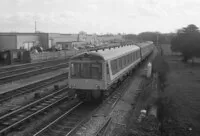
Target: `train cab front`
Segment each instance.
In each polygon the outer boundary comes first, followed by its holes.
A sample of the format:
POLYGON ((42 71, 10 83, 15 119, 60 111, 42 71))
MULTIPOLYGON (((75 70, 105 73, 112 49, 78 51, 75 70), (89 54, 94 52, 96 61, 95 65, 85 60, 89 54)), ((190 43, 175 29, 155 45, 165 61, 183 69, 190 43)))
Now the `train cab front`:
POLYGON ((101 57, 93 55, 89 54, 89 55, 84 54, 80 55, 71 59, 70 62, 69 83, 69 87, 75 90, 79 98, 89 101, 93 99, 100 99, 102 96, 102 90, 106 89, 105 88, 105 85, 103 73, 104 73, 103 66, 104 64, 101 57))

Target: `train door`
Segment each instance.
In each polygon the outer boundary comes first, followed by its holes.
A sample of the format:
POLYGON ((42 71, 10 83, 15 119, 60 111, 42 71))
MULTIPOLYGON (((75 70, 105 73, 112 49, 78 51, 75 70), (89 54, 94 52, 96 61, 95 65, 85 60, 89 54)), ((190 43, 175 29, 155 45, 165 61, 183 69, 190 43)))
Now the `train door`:
POLYGON ((110 71, 108 63, 106 63, 106 80, 108 84, 110 81, 110 72, 109 69, 110 71))

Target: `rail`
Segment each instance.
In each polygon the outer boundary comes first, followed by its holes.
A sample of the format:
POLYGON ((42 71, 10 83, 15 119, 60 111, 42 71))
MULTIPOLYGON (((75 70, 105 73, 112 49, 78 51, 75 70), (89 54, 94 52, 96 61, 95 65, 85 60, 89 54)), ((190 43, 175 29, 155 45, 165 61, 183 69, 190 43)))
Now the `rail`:
POLYGON ((67 89, 69 88, 67 87, 66 87, 62 89, 52 93, 48 95, 47 96, 40 99, 22 107, 16 110, 4 115, 0 117, 0 135, 2 135, 8 133, 11 129, 15 128, 19 125, 30 119, 35 116, 54 106, 60 102, 69 98, 67 89))
POLYGON ((69 110, 63 114, 55 120, 53 121, 45 127, 43 128, 32 136, 38 136, 44 133, 45 133, 46 130, 54 125, 61 120, 66 116, 70 114, 72 112, 82 104, 84 103, 82 102, 80 102, 74 106, 69 110))
POLYGON ((40 81, 24 86, 16 89, 5 92, 1 94, 0 95, 0 103, 5 102, 5 101, 18 96, 28 93, 33 92, 40 88, 51 85, 54 83, 64 80, 68 78, 68 73, 64 73, 66 74, 63 74, 53 77, 40 81))
POLYGON ((28 77, 39 74, 46 72, 48 72, 58 69, 68 67, 68 63, 61 63, 63 64, 59 64, 55 66, 46 67, 38 70, 27 71, 27 72, 16 74, 3 77, 0 78, 0 85, 3 84, 13 81, 18 80, 20 77, 20 79, 28 77))

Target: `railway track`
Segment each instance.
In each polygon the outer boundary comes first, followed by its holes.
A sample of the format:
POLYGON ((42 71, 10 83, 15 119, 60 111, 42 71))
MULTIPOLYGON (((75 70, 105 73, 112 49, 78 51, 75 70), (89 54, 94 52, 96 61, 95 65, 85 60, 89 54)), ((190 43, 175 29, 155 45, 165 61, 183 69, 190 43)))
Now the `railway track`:
POLYGON ((21 79, 32 76, 48 72, 52 71, 57 69, 66 68, 68 67, 68 63, 64 63, 60 64, 57 64, 59 65, 47 67, 35 70, 28 71, 21 73, 17 73, 9 75, 8 74, 7 72, 6 76, 2 77, 0 77, 0 85, 3 84, 10 82, 15 81, 19 79, 21 79))
POLYGON ((110 123, 112 118, 110 116, 100 128, 95 135, 96 136, 105 136, 106 131, 108 126, 109 126, 110 123))
MULTIPOLYGON (((124 81, 120 86, 119 88, 115 88, 116 90, 117 91, 113 91, 109 96, 101 105, 95 104, 93 104, 89 105, 81 102, 76 105, 66 112, 50 123, 45 127, 41 129, 33 135, 36 136, 69 136, 75 133, 77 129, 78 128, 86 121, 103 105, 107 103, 107 104, 111 105, 111 109, 109 110, 112 110, 121 97, 126 91, 124 91, 128 84, 132 78, 133 77, 129 77, 124 80, 124 81)), ((105 115, 108 116, 110 115, 105 115)))
POLYGON ((43 62, 31 63, 17 65, 11 66, 7 66, 0 68, 0 73, 7 72, 9 72, 17 70, 21 71, 19 70, 31 69, 35 67, 38 67, 50 65, 54 64, 54 65, 68 61, 68 59, 60 59, 58 60, 44 61, 43 62))
MULTIPOLYGON (((12 76, 18 74, 19 76, 21 72, 21 74, 28 72, 34 71, 42 69, 45 69, 51 67, 49 68, 54 67, 52 64, 50 66, 46 65, 35 66, 19 69, 17 69, 12 71, 0 72, 0 77, 3 78, 8 76, 12 76)), ((64 63, 59 64, 57 65, 61 65, 61 66, 66 64, 66 62, 64 63)))
POLYGON ((68 73, 64 73, 66 74, 59 75, 51 78, 49 78, 45 80, 36 82, 26 86, 15 89, 4 93, 0 94, 0 103, 4 102, 15 97, 28 93, 33 92, 40 88, 51 85, 57 82, 64 80, 68 78, 68 73))
POLYGON ((49 109, 63 101, 67 100, 69 97, 68 93, 70 92, 65 90, 69 89, 66 87, 62 89, 61 89, 46 96, 38 100, 31 103, 16 110, 4 115, 0 117, 0 135, 5 135, 12 131, 11 130, 15 129, 22 124, 23 124, 34 117, 35 117, 40 114, 45 112, 48 108, 49 109))
MULTIPOLYGON (((115 87, 111 89, 110 93, 106 99, 101 105, 94 105, 94 107, 86 105, 85 106, 82 102, 73 107, 69 110, 47 125, 46 126, 35 133, 34 136, 69 136, 75 134, 78 128, 92 116, 97 116, 93 114, 99 109, 99 108, 108 104, 110 107, 109 111, 107 111, 105 115, 102 115, 108 118, 107 119, 100 128, 94 135, 96 136, 100 136, 105 134, 108 126, 112 119, 111 116, 112 111, 117 103, 120 99, 125 93, 129 86, 132 80, 134 80, 136 74, 137 76, 140 72, 138 69, 136 73, 136 71, 131 74, 132 75, 124 79, 120 85, 116 85, 115 87)), ((144 65, 143 63, 141 67, 145 66, 144 65)))
POLYGON ((41 129, 41 130, 34 134, 34 136, 68 136, 72 134, 81 124, 85 121, 86 117, 91 115, 91 111, 94 111, 98 106, 94 104, 89 104, 81 102, 80 102, 74 106, 69 110, 63 114, 58 118, 45 127, 41 129))

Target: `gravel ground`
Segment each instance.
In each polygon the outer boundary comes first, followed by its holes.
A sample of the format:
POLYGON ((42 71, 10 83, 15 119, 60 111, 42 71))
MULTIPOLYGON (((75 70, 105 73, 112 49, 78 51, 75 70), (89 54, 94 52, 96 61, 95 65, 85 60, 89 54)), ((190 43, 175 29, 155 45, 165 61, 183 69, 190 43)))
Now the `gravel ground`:
POLYGON ((132 111, 132 107, 135 102, 135 99, 134 99, 137 94, 137 90, 139 89, 142 79, 142 77, 136 77, 136 78, 131 84, 131 86, 130 86, 125 94, 117 104, 113 110, 110 114, 112 118, 112 120, 110 126, 108 128, 106 135, 112 136, 116 136, 122 134, 126 129, 126 118, 127 118, 129 114, 128 114, 131 109, 132 111))

